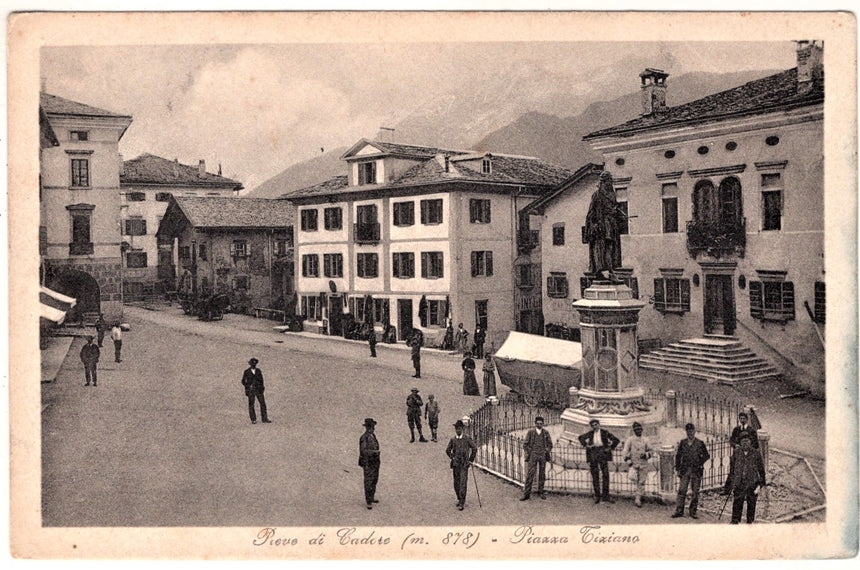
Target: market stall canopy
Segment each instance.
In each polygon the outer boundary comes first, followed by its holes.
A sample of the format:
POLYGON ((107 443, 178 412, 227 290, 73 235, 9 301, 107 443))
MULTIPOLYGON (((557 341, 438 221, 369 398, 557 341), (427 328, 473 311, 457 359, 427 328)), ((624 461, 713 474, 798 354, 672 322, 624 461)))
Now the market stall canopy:
POLYGON ((503 344, 493 356, 498 359, 515 360, 553 365, 579 370, 582 357, 582 348, 581 343, 511 331, 503 344))
POLYGON ((53 307, 40 302, 40 318, 60 325, 64 320, 66 315, 65 311, 53 307))
POLYGON ((67 311, 76 305, 76 299, 55 291, 43 286, 44 287, 40 287, 40 302, 45 305, 58 309, 64 312, 67 311))

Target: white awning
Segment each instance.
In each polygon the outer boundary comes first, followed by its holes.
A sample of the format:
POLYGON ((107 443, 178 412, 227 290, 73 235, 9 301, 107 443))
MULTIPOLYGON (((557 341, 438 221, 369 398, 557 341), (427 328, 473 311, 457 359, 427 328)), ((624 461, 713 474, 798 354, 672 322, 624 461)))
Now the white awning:
POLYGON ((581 343, 511 331, 503 344, 494 355, 495 358, 550 364, 577 369, 582 358, 582 348, 581 343))
POLYGON ((40 302, 40 317, 60 325, 64 320, 66 315, 65 311, 60 310, 40 302))
POLYGON ((70 308, 76 306, 76 299, 52 290, 43 286, 40 289, 40 297, 43 295, 55 301, 53 304, 47 299, 41 298, 42 302, 48 301, 52 306, 56 305, 56 300, 65 304, 70 308))

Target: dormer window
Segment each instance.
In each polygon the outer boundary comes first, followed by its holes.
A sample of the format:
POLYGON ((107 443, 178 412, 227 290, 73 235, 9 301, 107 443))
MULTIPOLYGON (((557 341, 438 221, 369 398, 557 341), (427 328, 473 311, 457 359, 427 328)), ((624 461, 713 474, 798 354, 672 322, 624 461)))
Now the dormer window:
POLYGON ((70 141, 89 141, 88 135, 88 131, 74 130, 70 132, 70 141))
POLYGON ((482 173, 488 174, 492 172, 492 158, 489 154, 483 158, 482 163, 482 173))
POLYGON ((376 182, 376 161, 370 161, 368 162, 364 162, 358 163, 358 185, 375 184, 376 182))

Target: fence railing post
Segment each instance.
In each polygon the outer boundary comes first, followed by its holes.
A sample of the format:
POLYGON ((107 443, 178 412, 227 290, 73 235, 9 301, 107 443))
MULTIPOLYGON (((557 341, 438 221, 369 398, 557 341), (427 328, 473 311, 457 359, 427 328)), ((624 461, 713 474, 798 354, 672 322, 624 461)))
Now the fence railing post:
POLYGON ((675 450, 673 446, 668 444, 664 444, 660 446, 659 453, 660 496, 664 502, 671 503, 675 502, 677 492, 675 488, 674 473, 674 460, 675 450))
POLYGON ((769 462, 769 446, 770 434, 764 430, 760 430, 757 434, 759 442, 759 450, 762 458, 765 471, 767 473, 769 462))
POLYGON ((676 393, 673 389, 666 392, 666 399, 667 403, 666 408, 666 418, 667 426, 671 428, 675 428, 678 426, 677 417, 677 404, 676 393))

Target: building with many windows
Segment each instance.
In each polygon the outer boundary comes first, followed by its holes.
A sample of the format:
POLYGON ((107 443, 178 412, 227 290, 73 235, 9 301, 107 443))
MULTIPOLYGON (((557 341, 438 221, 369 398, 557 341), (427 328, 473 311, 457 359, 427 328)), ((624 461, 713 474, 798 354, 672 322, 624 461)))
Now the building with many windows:
POLYGON ((347 318, 373 323, 379 332, 388 324, 396 327, 398 339, 404 339, 415 329, 421 330, 428 345, 440 344, 448 322, 463 324, 472 333, 478 325, 488 331, 487 344, 499 346, 506 332, 514 328, 516 279, 513 271, 520 209, 569 177, 572 173, 534 158, 422 147, 361 139, 342 156, 348 174, 283 196, 297 207, 297 289, 307 328, 340 336, 347 318))
MULTIPOLYGON (((628 122, 588 134, 584 139, 603 154, 606 169, 612 173, 617 195, 630 217, 622 239, 622 278, 638 281, 639 297, 650 302, 640 313, 639 337, 660 339, 663 344, 708 335, 717 345, 722 337, 734 348, 738 341, 772 363, 780 372, 799 380, 818 383, 824 379, 823 345, 815 328, 823 332, 825 308, 823 185, 823 107, 824 99, 823 46, 815 42, 798 42, 798 67, 678 106, 665 106, 668 73, 650 68, 641 73, 642 115, 628 122)), ((542 235, 544 276, 565 275, 570 282, 565 300, 556 302, 549 289, 544 303, 555 310, 552 317, 577 327, 578 320, 569 303, 581 296, 588 266, 588 247, 579 236, 596 182, 539 204, 550 226, 542 235)))
POLYGON ((42 92, 40 98, 41 143, 40 148, 40 252, 42 285, 78 300, 68 320, 84 317, 95 319, 102 312, 110 321, 122 316, 122 274, 121 239, 119 223, 121 157, 118 150, 118 143, 132 122, 131 116, 111 112, 42 92))
POLYGON ((207 173, 204 160, 200 160, 198 166, 190 166, 149 154, 144 154, 131 160, 124 161, 120 175, 120 218, 123 253, 123 289, 125 301, 132 300, 160 292, 162 282, 173 282, 175 275, 167 272, 178 260, 169 263, 159 258, 171 255, 171 248, 158 249, 155 235, 171 196, 186 197, 236 197, 243 187, 241 183, 217 174, 207 173))
POLYGON ((212 197, 184 197, 172 196, 156 234, 159 250, 171 251, 171 255, 160 256, 160 262, 171 264, 174 257, 178 259, 177 268, 162 268, 163 273, 176 272, 175 289, 192 298, 199 298, 214 294, 228 294, 233 312, 249 313, 255 308, 291 310, 290 303, 294 308, 293 232, 294 208, 288 201, 266 199, 212 197))

